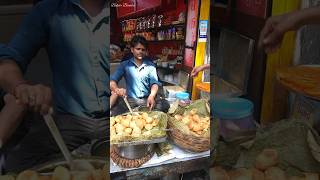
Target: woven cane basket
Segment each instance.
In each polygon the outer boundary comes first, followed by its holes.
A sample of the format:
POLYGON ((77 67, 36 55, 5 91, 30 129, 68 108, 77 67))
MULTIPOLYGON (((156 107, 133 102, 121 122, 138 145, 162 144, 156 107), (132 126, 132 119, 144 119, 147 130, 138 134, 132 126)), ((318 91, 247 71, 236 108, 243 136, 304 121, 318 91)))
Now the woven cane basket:
POLYGON ((210 137, 201 137, 190 134, 186 134, 181 131, 176 127, 174 125, 171 121, 168 121, 169 129, 171 129, 171 131, 169 131, 169 135, 172 140, 176 145, 185 150, 187 150, 193 152, 202 152, 206 151, 210 149, 210 137))

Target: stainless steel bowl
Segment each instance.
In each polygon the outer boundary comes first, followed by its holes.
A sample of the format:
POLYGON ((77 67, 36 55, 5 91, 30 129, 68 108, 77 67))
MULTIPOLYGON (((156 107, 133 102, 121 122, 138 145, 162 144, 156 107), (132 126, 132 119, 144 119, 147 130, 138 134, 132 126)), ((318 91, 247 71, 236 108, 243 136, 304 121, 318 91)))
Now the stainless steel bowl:
POLYGON ((145 156, 149 153, 155 152, 154 151, 155 145, 153 144, 144 144, 140 145, 136 145, 120 146, 114 145, 114 146, 116 149, 117 154, 118 154, 123 157, 129 159, 137 159, 141 158, 145 156))

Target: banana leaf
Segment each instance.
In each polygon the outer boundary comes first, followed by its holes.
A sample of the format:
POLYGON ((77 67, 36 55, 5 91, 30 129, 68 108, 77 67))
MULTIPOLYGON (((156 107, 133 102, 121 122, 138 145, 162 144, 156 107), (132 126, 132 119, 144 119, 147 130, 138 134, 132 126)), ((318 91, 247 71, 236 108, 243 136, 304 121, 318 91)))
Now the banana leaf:
MULTIPOLYGON (((114 136, 110 136, 110 143, 113 144, 123 142, 142 141, 150 140, 165 137, 166 135, 166 133, 168 118, 167 114, 164 113, 159 111, 150 111, 152 112, 144 111, 148 113, 149 117, 154 117, 152 116, 157 115, 159 120, 159 124, 151 129, 151 134, 149 135, 144 135, 142 134, 148 130, 143 129, 141 133, 141 136, 137 137, 129 136, 117 136, 119 135, 114 136)), ((121 115, 120 116, 131 114, 130 113, 126 113, 121 115)), ((139 111, 140 113, 145 112, 143 111, 139 111)), ((116 117, 111 117, 111 119, 112 119, 116 117)))

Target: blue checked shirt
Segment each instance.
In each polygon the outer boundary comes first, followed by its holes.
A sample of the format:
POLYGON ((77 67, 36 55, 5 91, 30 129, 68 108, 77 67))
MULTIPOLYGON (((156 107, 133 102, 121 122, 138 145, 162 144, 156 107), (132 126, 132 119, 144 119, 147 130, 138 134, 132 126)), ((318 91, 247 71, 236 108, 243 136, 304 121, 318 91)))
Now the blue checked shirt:
POLYGON ((145 59, 144 59, 142 64, 139 68, 134 61, 133 57, 128 60, 121 62, 119 66, 111 77, 110 79, 116 82, 119 82, 123 76, 125 78, 126 84, 127 95, 130 97, 135 98, 143 98, 149 96, 149 95, 151 91, 151 86, 154 84, 158 84, 160 87, 161 83, 158 80, 157 72, 154 63, 149 60, 145 59))
POLYGON ((24 73, 28 65, 40 48, 45 47, 48 53, 53 77, 53 94, 55 109, 60 112, 67 113, 85 118, 98 118, 108 114, 110 89, 109 88, 109 29, 109 10, 106 5, 101 13, 95 17, 91 17, 80 5, 80 0, 44 0, 38 3, 26 17, 18 31, 11 41, 5 46, 0 47, 0 59, 14 59, 24 73))

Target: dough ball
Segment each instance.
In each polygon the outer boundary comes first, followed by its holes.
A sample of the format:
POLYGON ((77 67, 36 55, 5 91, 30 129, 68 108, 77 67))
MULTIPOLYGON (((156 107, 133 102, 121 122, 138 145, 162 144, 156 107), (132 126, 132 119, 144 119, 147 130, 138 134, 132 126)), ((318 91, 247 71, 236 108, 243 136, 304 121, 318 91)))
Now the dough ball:
POLYGON ((154 127, 153 126, 152 124, 146 124, 145 127, 145 129, 149 131, 150 130, 154 127))
POLYGON ((319 175, 316 173, 304 173, 305 177, 306 180, 319 180, 319 175))
POLYGON ((191 115, 195 115, 197 113, 197 109, 192 109, 190 112, 191 115))
POLYGON ((252 180, 264 180, 265 176, 264 178, 264 173, 263 172, 258 170, 259 169, 252 168, 250 169, 252 173, 252 180))
POLYGON ((286 176, 284 171, 278 167, 272 167, 268 168, 265 172, 265 180, 286 180, 286 176))
POLYGON ((230 179, 227 173, 223 168, 219 167, 213 167, 215 168, 211 168, 210 171, 210 179, 215 180, 230 180, 230 179))
POLYGON ((69 180, 71 179, 71 175, 69 170, 67 168, 60 166, 59 166, 55 168, 52 175, 52 180, 69 180))
POLYGON ((183 117, 182 116, 177 114, 177 115, 174 116, 174 117, 176 120, 181 121, 183 117))
POLYGON ((258 169, 263 171, 269 168, 270 167, 274 166, 278 164, 278 154, 276 150, 272 149, 264 149, 257 157, 255 163, 255 167, 258 169))
POLYGON ((15 180, 15 177, 10 175, 0 175, 0 179, 3 180, 15 180))
POLYGON ((202 126, 198 123, 194 123, 193 129, 192 130, 196 132, 197 131, 202 131, 203 130, 202 126))
POLYGON ((126 128, 125 131, 125 133, 130 134, 132 133, 132 129, 130 128, 126 128))
POLYGON ((136 121, 135 119, 135 123, 140 130, 142 130, 144 127, 144 123, 141 119, 137 119, 136 121))
POLYGON ((188 125, 190 121, 190 118, 186 116, 182 118, 182 122, 186 125, 188 125))
POLYGON ((196 122, 200 122, 200 117, 199 116, 195 114, 196 115, 193 115, 192 119, 196 122))
POLYGON ((154 119, 152 123, 153 127, 157 126, 159 124, 159 120, 158 119, 154 119))
POLYGON ((116 133, 119 134, 120 134, 124 132, 125 127, 121 124, 117 124, 115 125, 116 133))
POLYGON ((30 170, 26 170, 22 172, 17 176, 16 180, 38 180, 39 178, 39 176, 37 172, 30 170))
POLYGON ((145 119, 147 124, 149 124, 153 122, 153 118, 152 117, 148 117, 145 119))
POLYGON ((116 122, 114 118, 111 118, 110 121, 110 126, 114 126, 116 122))
POLYGON ((228 172, 228 174, 230 178, 230 180, 252 180, 252 171, 248 169, 244 168, 238 168, 240 169, 236 169, 228 172))
POLYGON ((122 119, 121 122, 122 125, 127 128, 128 127, 130 127, 130 122, 131 120, 126 119, 122 119))
POLYGON ((74 172, 72 176, 72 180, 92 180, 92 177, 90 172, 88 171, 78 171, 74 172))

